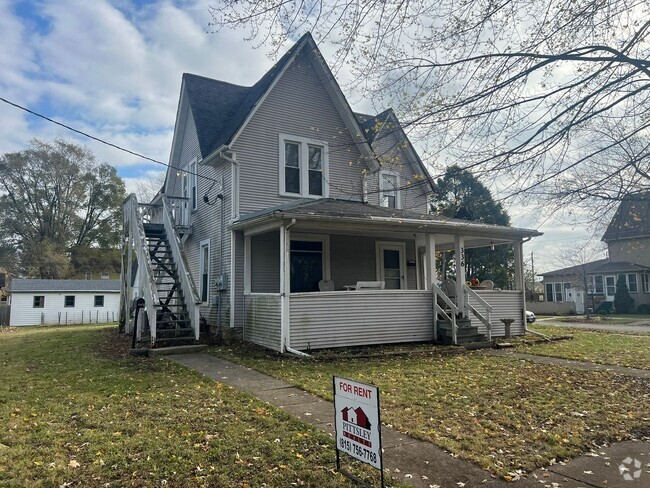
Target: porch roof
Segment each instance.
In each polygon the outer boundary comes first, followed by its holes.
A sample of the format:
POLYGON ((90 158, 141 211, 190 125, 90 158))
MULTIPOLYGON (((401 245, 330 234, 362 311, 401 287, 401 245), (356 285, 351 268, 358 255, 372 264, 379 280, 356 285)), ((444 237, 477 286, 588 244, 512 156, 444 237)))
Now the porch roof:
MULTIPOLYGON (((366 228, 385 229, 415 233, 439 234, 472 236, 505 241, 517 240, 543 235, 536 230, 487 224, 404 210, 394 209, 368 204, 363 202, 328 198, 320 199, 302 199, 242 215, 238 221, 232 224, 232 230, 250 229, 270 223, 294 219, 301 222, 318 222, 332 226, 338 224, 343 228, 351 226, 359 230, 366 228)), ((489 245, 491 241, 487 240, 482 245, 489 245)))

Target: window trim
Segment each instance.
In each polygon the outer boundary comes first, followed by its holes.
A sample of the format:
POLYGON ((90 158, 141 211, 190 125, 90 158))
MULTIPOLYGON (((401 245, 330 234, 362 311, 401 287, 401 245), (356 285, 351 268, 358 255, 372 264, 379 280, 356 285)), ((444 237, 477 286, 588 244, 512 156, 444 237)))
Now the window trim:
POLYGON ((628 288, 629 293, 634 294, 638 294, 639 292, 639 282, 637 273, 624 273, 626 278, 626 284, 628 288), (634 276, 635 278, 635 284, 636 290, 632 291, 632 290, 630 286, 630 276, 634 276))
POLYGON ((33 298, 33 308, 45 308, 45 295, 34 295, 33 298), (36 299, 38 298, 42 300, 39 300, 39 305, 36 304, 36 299))
POLYGON ((93 304, 94 307, 97 308, 101 308, 105 306, 105 295, 94 295, 93 304), (97 304, 97 298, 98 298, 101 297, 102 299, 102 304, 100 305, 97 304))
POLYGON ((76 304, 76 296, 74 295, 64 295, 64 308, 75 308, 76 304), (69 305, 67 304, 68 298, 72 298, 72 305, 69 305))
POLYGON ((399 172, 392 170, 383 169, 378 172, 379 184, 379 205, 385 208, 393 208, 386 205, 384 205, 384 192, 395 192, 395 209, 402 209, 401 193, 400 189, 401 183, 401 177, 399 172), (392 190, 384 188, 384 182, 383 175, 390 175, 396 177, 396 188, 392 189, 392 190))
POLYGON ((197 184, 198 163, 197 165, 198 158, 195 158, 188 164, 189 188, 190 208, 192 212, 198 210, 198 182, 197 184))
POLYGON ((329 197, 329 152, 328 143, 324 141, 281 133, 279 135, 279 195, 285 197, 317 199, 329 197), (298 166, 300 178, 300 193, 287 192, 285 187, 286 183, 285 176, 285 142, 295 143, 299 145, 299 157, 298 166), (323 151, 321 165, 322 163, 322 195, 314 195, 309 193, 309 146, 321 146, 323 151))
POLYGON ((573 292, 575 288, 572 282, 562 281, 551 281, 547 282, 544 282, 544 293, 546 302, 562 303, 569 302, 574 302, 575 298, 572 300, 567 299, 567 290, 571 290, 573 292), (549 301, 548 287, 550 286, 552 290, 551 298, 549 301), (557 301, 558 296, 562 299, 557 301))
POLYGON ((641 277, 641 289, 643 293, 650 293, 650 273, 646 272, 642 272, 644 273, 640 273, 641 277))
POLYGON ((201 299, 201 303, 205 304, 209 303, 210 280, 211 270, 211 238, 200 241, 199 248, 199 296, 201 299), (203 271, 205 263, 204 262, 204 248, 207 248, 208 257, 207 258, 207 277, 205 295, 205 302, 203 299, 204 294, 203 293, 203 271))

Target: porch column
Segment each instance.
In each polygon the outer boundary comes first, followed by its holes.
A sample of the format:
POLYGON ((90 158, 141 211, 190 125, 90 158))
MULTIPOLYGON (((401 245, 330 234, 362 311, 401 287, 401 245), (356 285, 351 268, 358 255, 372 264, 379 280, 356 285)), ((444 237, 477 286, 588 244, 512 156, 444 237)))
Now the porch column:
POLYGON ((432 284, 436 277, 435 248, 435 236, 431 234, 425 234, 425 245, 426 249, 425 256, 425 260, 426 264, 425 269, 425 290, 432 290, 432 284))
POLYGON ((514 254, 514 266, 515 290, 520 291, 524 291, 525 287, 524 288, 523 257, 523 245, 522 241, 513 242, 514 254))
POLYGON ((281 352, 284 353, 286 345, 289 343, 290 314, 289 302, 290 288, 290 232, 287 225, 283 225, 280 229, 280 285, 281 307, 281 352))
POLYGON ((463 286, 466 280, 466 268, 465 257, 464 236, 455 236, 455 253, 456 283, 456 299, 457 305, 464 319, 467 318, 467 313, 465 303, 465 299, 463 286))
POLYGON ((251 294, 251 258, 252 254, 251 247, 251 236, 247 234, 244 238, 244 257, 245 255, 244 264, 244 294, 251 294))

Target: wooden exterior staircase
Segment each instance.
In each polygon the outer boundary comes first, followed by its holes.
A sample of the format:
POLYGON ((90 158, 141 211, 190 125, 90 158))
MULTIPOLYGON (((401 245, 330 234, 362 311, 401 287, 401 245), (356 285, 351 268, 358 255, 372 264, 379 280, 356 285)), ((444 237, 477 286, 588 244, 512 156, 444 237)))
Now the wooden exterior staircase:
POLYGON ((120 326, 124 332, 134 334, 137 342, 140 346, 154 348, 195 344, 199 338, 199 306, 201 302, 188 266, 179 236, 176 230, 176 221, 164 196, 160 200, 159 204, 138 204, 136 196, 132 193, 124 203, 124 237, 122 261, 122 284, 120 326), (135 325, 131 305, 134 298, 134 283, 138 287, 138 297, 144 299, 144 316, 139 318, 135 325), (137 280, 132 279, 135 268, 137 280), (137 266, 131 265, 135 257, 137 266))

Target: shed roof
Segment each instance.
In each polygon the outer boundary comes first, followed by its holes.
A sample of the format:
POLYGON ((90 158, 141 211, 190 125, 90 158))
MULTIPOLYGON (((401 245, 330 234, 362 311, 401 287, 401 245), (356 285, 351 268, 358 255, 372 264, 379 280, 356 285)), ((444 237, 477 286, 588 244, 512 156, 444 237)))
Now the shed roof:
POLYGON ((465 232, 478 232, 482 234, 495 233, 495 235, 529 237, 543 235, 537 230, 487 224, 442 216, 383 207, 357 201, 328 198, 320 199, 302 199, 243 215, 232 227, 236 229, 249 227, 261 222, 273 219, 286 219, 295 218, 303 220, 325 220, 344 223, 361 223, 391 225, 416 228, 422 232, 443 232, 447 230, 451 233, 461 234, 465 232))
POLYGON ((63 279, 12 279, 10 292, 14 293, 21 292, 120 292, 120 280, 93 280, 71 279, 67 280, 63 279))

